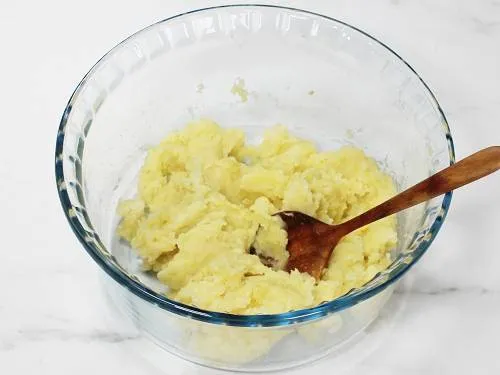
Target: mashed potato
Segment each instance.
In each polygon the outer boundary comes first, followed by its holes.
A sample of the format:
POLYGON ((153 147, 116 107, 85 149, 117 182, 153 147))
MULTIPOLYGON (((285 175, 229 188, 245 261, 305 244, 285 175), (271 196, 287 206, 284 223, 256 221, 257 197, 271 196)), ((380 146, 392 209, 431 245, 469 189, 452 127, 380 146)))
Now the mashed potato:
POLYGON ((168 296, 178 301, 208 310, 238 314, 270 314, 310 307, 335 298, 367 282, 377 273, 387 267, 390 261, 389 250, 396 245, 395 219, 390 217, 367 226, 343 238, 338 244, 320 281, 316 282, 311 276, 297 272, 286 273, 282 270, 287 260, 287 235, 280 218, 271 215, 282 210, 301 211, 328 223, 339 223, 355 216, 395 194, 395 187, 390 177, 380 171, 375 162, 358 149, 350 147, 328 152, 318 152, 313 143, 291 136, 283 126, 277 126, 265 132, 262 142, 258 146, 246 145, 244 132, 234 129, 224 129, 208 119, 189 124, 184 130, 172 134, 149 151, 140 173, 137 198, 119 203, 118 213, 122 218, 117 233, 134 247, 142 259, 145 268, 155 273, 160 281, 169 287, 168 296), (266 259, 273 267, 265 266, 260 259, 266 259))

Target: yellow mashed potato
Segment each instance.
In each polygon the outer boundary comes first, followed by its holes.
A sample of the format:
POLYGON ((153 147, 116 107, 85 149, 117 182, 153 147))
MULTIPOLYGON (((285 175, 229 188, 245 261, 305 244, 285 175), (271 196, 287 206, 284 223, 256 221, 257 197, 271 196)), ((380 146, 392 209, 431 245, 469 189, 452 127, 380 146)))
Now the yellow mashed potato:
POLYGON ((208 120, 201 120, 190 124, 183 130, 172 134, 149 151, 140 173, 137 198, 120 202, 118 211, 122 219, 117 233, 134 247, 142 259, 145 268, 155 273, 160 281, 169 287, 168 296, 178 301, 208 310, 238 314, 270 314, 310 307, 335 298, 367 282, 377 273, 387 267, 390 261, 389 251, 396 243, 395 218, 390 217, 367 226, 343 238, 336 247, 328 267, 318 282, 308 275, 295 271, 288 273, 282 270, 287 260, 287 235, 280 218, 272 215, 281 210, 301 211, 328 223, 338 223, 355 216, 395 194, 393 179, 379 170, 375 162, 358 149, 350 147, 328 152, 318 152, 313 143, 290 135, 284 126, 277 126, 265 132, 261 143, 255 146, 246 144, 244 133, 236 129, 225 129, 208 120), (272 268, 265 266, 260 259, 272 259, 272 268), (251 247, 256 254, 248 252, 251 247))

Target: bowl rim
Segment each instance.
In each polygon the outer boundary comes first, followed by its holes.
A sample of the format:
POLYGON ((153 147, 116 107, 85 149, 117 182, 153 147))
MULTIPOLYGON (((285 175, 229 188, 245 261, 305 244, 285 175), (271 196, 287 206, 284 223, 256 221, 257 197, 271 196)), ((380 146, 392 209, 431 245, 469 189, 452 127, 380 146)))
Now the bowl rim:
POLYGON ((114 260, 113 256, 105 254, 97 248, 94 242, 89 240, 87 233, 78 219, 72 212, 76 207, 72 205, 67 192, 62 157, 64 150, 64 143, 66 123, 72 109, 72 105, 87 80, 104 59, 115 50, 137 35, 157 25, 188 15, 212 10, 228 8, 270 8, 306 14, 335 22, 360 33, 388 51, 412 72, 420 81, 429 95, 441 117, 444 134, 448 143, 448 149, 451 166, 455 161, 455 154, 454 145, 447 119, 433 92, 411 65, 392 49, 374 37, 362 30, 338 19, 318 13, 293 7, 254 3, 252 4, 233 4, 200 8, 177 14, 152 24, 131 35, 116 45, 98 60, 79 83, 72 94, 63 113, 58 130, 55 151, 55 173, 57 189, 61 205, 71 228, 78 239, 88 253, 94 260, 109 276, 136 296, 145 301, 177 315, 209 323, 243 327, 275 327, 307 322, 319 319, 328 315, 348 308, 377 294, 395 282, 409 270, 422 256, 427 250, 441 228, 450 206, 452 196, 452 192, 446 193, 441 202, 441 210, 430 227, 429 236, 416 247, 412 261, 401 265, 383 282, 371 288, 362 287, 355 289, 356 293, 349 293, 314 307, 277 314, 247 315, 239 315, 209 311, 181 303, 155 292, 141 283, 135 278, 128 276, 114 260))

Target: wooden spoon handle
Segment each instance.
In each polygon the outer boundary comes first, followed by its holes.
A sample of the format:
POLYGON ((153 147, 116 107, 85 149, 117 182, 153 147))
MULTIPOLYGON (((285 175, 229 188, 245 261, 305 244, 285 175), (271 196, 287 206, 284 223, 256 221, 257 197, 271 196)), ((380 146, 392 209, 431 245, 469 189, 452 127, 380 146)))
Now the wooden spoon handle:
POLYGON ((368 224, 423 202, 477 180, 500 169, 500 146, 491 146, 476 153, 437 173, 379 205, 352 219, 338 226, 344 235, 368 224))

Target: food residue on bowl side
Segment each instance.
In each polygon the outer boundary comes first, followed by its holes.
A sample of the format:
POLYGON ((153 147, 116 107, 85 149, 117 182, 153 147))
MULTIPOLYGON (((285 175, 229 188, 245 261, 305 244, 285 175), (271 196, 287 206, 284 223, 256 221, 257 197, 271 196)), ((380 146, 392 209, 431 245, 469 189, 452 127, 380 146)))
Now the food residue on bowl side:
POLYGON ((245 80, 241 78, 238 78, 233 84, 231 89, 231 93, 238 96, 243 103, 248 101, 248 97, 249 93, 245 86, 245 80))

